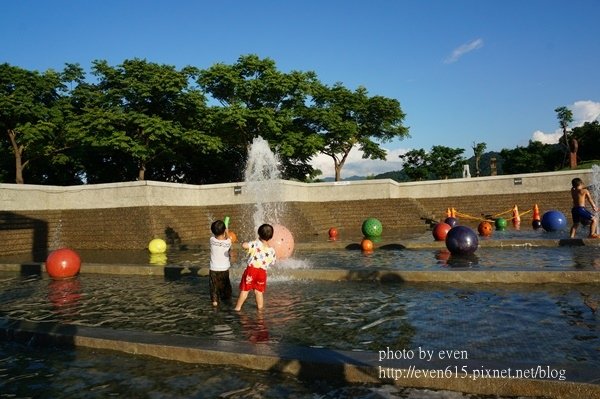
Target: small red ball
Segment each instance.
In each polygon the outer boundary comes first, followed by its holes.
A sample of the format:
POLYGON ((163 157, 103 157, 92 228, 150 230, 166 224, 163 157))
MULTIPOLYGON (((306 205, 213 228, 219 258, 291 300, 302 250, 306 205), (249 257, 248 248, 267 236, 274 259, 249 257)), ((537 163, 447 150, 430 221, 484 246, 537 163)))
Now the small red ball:
POLYGON ((62 248, 54 251, 49 254, 46 260, 46 270, 51 278, 68 278, 76 276, 79 273, 81 265, 81 260, 78 254, 74 251, 68 248, 62 248))
POLYGON ((448 232, 452 227, 448 224, 444 222, 440 222, 442 223, 437 223, 434 227, 432 233, 435 240, 436 241, 444 241, 448 232))
POLYGON ((334 240, 336 240, 338 236, 338 231, 335 227, 331 227, 328 232, 329 238, 329 239, 334 240))

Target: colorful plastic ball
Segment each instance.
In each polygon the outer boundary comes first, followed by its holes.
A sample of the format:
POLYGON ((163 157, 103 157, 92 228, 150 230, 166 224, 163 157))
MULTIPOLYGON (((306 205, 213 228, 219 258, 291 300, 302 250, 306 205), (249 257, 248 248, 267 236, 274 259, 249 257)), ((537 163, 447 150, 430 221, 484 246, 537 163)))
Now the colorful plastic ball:
POLYGON ((496 230, 501 231, 502 231, 506 230, 507 224, 507 220, 503 218, 499 218, 495 220, 495 226, 496 230))
POLYGON ((370 252, 373 251, 374 247, 374 245, 372 241, 366 238, 364 238, 361 242, 361 249, 366 252, 370 252))
POLYGON ((493 229, 492 225, 490 222, 486 221, 482 221, 478 226, 478 232, 480 236, 484 237, 488 237, 492 235, 493 229))
POLYGON ((374 218, 368 218, 363 221, 362 228, 362 232, 365 237, 380 237, 382 233, 383 229, 382 224, 378 219, 374 218))
POLYGON ((477 235, 471 228, 464 226, 456 226, 449 231, 446 237, 445 241, 447 249, 454 255, 468 255, 474 253, 478 247, 478 240, 477 235))
POLYGON ((328 231, 329 239, 332 240, 337 240, 338 236, 338 231, 335 227, 331 227, 328 231))
POLYGON ((542 227, 541 222, 541 221, 536 219, 532 221, 532 228, 536 230, 542 227))
POLYGON ((294 239, 292 234, 284 225, 276 224, 272 226, 274 230, 273 237, 269 241, 269 245, 275 249, 276 257, 280 260, 288 258, 292 255, 294 248, 294 239))
POLYGON ((68 278, 76 276, 79 272, 81 267, 81 260, 79 255, 74 251, 68 248, 62 248, 54 251, 49 254, 46 260, 46 270, 52 278, 68 278))
POLYGON ((442 223, 437 223, 434 227, 432 231, 432 235, 433 235, 435 241, 444 241, 446 237, 448 232, 452 227, 448 224, 444 222, 440 222, 442 223))
POLYGON ((158 254, 165 253, 167 248, 167 245, 165 241, 159 238, 155 238, 149 242, 148 247, 149 252, 153 254, 158 254))
POLYGON ((444 222, 452 227, 454 227, 458 225, 458 219, 457 219, 453 217, 447 217, 444 221, 444 222))
POLYGON ((544 213, 541 220, 541 224, 544 230, 548 232, 558 231, 563 230, 567 227, 567 221, 563 213, 559 211, 555 210, 551 210, 544 213))

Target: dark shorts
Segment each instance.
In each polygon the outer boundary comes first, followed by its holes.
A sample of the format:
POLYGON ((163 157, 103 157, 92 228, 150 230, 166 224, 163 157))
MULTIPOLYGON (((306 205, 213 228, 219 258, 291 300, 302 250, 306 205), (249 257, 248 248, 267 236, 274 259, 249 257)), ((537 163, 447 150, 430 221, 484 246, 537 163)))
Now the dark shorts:
POLYGON ((243 273, 239 286, 240 290, 245 291, 256 290, 260 292, 264 292, 266 288, 267 274, 265 269, 248 266, 243 273))
POLYGON ((217 271, 209 270, 209 284, 211 300, 213 302, 218 302, 220 298, 220 300, 226 301, 231 299, 232 295, 232 288, 229 276, 229 271, 217 271))
POLYGON ((592 220, 594 216, 591 212, 584 207, 573 207, 571 211, 572 216, 574 225, 575 224, 580 223, 586 224, 592 221, 592 220))

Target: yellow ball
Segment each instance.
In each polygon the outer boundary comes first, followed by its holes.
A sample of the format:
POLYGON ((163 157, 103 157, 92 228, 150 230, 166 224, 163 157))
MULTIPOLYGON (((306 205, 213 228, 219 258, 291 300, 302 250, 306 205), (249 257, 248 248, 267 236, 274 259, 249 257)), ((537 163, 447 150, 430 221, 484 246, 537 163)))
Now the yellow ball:
POLYGON ((151 240, 148 245, 148 250, 153 254, 158 254, 165 253, 167 248, 167 245, 165 241, 161 239, 157 238, 152 240, 151 240))

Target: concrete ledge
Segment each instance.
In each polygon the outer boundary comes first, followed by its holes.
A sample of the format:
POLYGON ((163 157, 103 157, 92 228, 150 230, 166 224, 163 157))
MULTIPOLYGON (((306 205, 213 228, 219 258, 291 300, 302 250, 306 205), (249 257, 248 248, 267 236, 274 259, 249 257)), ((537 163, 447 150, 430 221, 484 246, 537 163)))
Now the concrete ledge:
MULTIPOLYGON (((447 367, 454 371, 454 366, 447 363, 442 364, 420 361, 396 361, 392 363, 380 361, 376 352, 354 352, 276 344, 254 344, 250 343, 199 339, 195 337, 166 335, 134 331, 121 331, 62 324, 38 323, 0 318, 0 339, 42 344, 52 343, 74 347, 85 347, 106 350, 113 350, 135 355, 142 355, 183 362, 220 365, 233 365, 256 370, 286 373, 301 379, 321 378, 349 383, 386 383, 406 387, 441 389, 487 395, 541 396, 560 399, 600 397, 600 386, 592 373, 583 371, 569 372, 568 381, 541 379, 474 378, 473 371, 484 367, 494 371, 507 365, 482 361, 460 361, 470 371, 464 375, 458 373, 448 378, 425 377, 423 372, 417 376, 416 370, 442 370, 447 367), (407 377, 396 379, 385 372, 391 368, 407 377)), ((533 365, 519 364, 511 367, 534 367, 533 365)))

